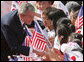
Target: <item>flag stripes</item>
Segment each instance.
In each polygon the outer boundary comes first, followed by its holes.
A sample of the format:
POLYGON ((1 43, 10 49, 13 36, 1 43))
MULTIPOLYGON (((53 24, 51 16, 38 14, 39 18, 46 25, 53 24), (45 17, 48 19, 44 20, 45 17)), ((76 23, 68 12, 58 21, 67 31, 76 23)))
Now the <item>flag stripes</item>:
POLYGON ((81 29, 79 29, 75 32, 78 33, 82 34, 81 33, 81 29))
POLYGON ((31 58, 29 57, 24 56, 24 58, 23 56, 24 61, 31 61, 31 58))
POLYGON ((78 30, 82 25, 83 27, 83 15, 82 17, 78 17, 76 22, 76 26, 78 30))
POLYGON ((83 16, 81 17, 79 17, 78 20, 79 21, 78 24, 78 30, 82 25, 83 27, 83 16))
POLYGON ((80 22, 79 20, 79 26, 83 21, 83 17, 84 16, 80 17, 79 18, 80 22))
POLYGON ((39 50, 45 51, 46 45, 45 39, 42 37, 44 36, 39 33, 35 31, 34 30, 34 35, 32 40, 31 43, 33 47, 34 48, 35 48, 39 50))
POLYGON ((29 46, 31 41, 30 36, 26 36, 25 41, 25 46, 28 47, 29 46))
POLYGON ((75 24, 77 30, 80 29, 81 26, 82 28, 83 24, 83 5, 80 10, 76 21, 75 24))

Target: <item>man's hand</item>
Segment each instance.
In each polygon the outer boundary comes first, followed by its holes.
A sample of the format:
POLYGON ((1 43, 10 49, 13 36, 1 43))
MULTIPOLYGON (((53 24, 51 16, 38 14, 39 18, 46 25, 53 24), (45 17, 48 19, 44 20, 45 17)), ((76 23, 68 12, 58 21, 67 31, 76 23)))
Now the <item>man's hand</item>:
POLYGON ((46 54, 44 53, 46 52, 40 52, 33 49, 33 52, 37 54, 39 58, 40 55, 41 57, 46 54))

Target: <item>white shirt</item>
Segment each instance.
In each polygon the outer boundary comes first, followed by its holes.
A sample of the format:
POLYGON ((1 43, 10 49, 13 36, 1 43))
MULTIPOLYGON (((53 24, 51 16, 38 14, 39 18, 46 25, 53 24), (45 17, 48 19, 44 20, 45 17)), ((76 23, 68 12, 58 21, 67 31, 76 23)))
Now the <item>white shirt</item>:
POLYGON ((77 62, 78 61, 83 61, 83 54, 81 52, 77 51, 71 51, 74 49, 81 49, 81 48, 77 43, 69 42, 70 43, 65 43, 61 45, 61 51, 68 54, 68 58, 71 62, 72 60, 73 62, 72 57, 75 56, 77 62))
POLYGON ((58 36, 56 36, 54 42, 54 48, 58 49, 59 51, 60 49, 60 42, 58 40, 58 36))

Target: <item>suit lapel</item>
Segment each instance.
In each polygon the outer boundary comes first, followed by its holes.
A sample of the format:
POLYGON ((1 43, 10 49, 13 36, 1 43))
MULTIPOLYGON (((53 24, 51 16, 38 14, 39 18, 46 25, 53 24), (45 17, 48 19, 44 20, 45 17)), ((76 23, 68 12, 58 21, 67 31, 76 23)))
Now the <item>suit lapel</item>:
POLYGON ((16 22, 17 28, 18 40, 23 42, 25 38, 26 34, 27 33, 23 30, 23 26, 21 25, 21 21, 20 21, 18 13, 17 12, 17 16, 16 20, 17 18, 16 22))

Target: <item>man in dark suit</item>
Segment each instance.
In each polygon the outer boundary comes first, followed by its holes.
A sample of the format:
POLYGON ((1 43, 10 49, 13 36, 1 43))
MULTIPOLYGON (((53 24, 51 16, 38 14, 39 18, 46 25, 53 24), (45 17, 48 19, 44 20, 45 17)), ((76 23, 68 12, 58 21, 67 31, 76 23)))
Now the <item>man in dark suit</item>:
POLYGON ((1 18, 1 60, 4 61, 8 60, 7 57, 9 55, 18 54, 16 55, 21 54, 23 54, 27 56, 29 55, 29 52, 30 48, 28 47, 22 46, 22 42, 23 43, 26 36, 26 33, 24 29, 23 28, 23 24, 25 23, 29 25, 32 23, 34 16, 34 8, 31 4, 24 2, 20 5, 20 6, 18 10, 16 10, 12 11, 5 15, 1 18))

